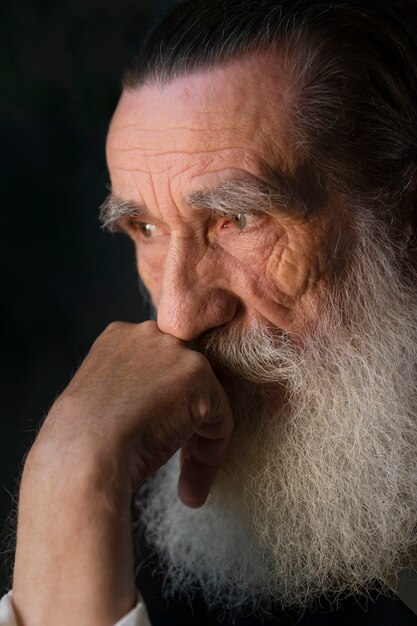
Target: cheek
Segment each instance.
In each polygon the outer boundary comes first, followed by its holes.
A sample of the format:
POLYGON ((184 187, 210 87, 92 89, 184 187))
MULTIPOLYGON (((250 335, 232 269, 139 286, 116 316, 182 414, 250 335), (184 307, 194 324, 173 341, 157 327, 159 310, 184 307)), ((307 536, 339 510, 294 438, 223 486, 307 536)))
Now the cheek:
POLYGON ((240 229, 229 222, 212 231, 211 236, 214 249, 221 253, 223 263, 233 270, 232 274, 238 274, 231 279, 234 285, 236 278, 240 276, 245 277, 245 282, 255 286, 258 280, 265 277, 269 261, 285 231, 271 216, 263 215, 261 216, 252 216, 247 227, 240 229))
POLYGON ((247 311, 260 315, 279 328, 297 333, 303 328, 316 322, 332 265, 332 257, 326 253, 326 248, 316 233, 305 227, 292 227, 280 230, 276 229, 268 233, 264 231, 257 241, 253 238, 248 246, 237 247, 236 243, 225 256, 224 262, 228 265, 230 272, 230 283, 245 305, 247 311))
POLYGON ((335 258, 333 241, 330 232, 319 225, 311 224, 302 224, 289 227, 277 243, 268 260, 267 269, 267 274, 275 279, 280 291, 285 294, 289 301, 296 303, 300 302, 305 296, 313 293, 327 281, 334 268, 335 258))
POLYGON ((227 281, 229 290, 241 300, 248 314, 260 314, 275 325, 286 328, 291 324, 293 319, 294 299, 285 289, 286 282, 283 275, 284 268, 279 266, 278 258, 282 253, 284 247, 285 231, 277 228, 268 230, 262 230, 257 235, 230 237, 228 241, 223 237, 222 247, 217 248, 217 262, 218 274, 222 273, 227 281))

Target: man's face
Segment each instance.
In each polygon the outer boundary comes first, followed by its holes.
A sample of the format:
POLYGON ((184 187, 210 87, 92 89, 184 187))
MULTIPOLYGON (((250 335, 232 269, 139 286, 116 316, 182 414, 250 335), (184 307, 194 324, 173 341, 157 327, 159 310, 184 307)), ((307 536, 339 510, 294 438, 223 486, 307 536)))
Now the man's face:
POLYGON ((221 375, 233 373, 223 381, 238 423, 210 496, 202 509, 188 509, 177 498, 178 467, 175 460, 156 476, 140 513, 150 541, 164 558, 168 580, 174 590, 190 591, 199 585, 208 602, 238 609, 251 601, 257 611, 261 600, 305 605, 321 594, 355 593, 375 579, 386 581, 408 557, 415 544, 415 522, 417 515, 417 409, 415 379, 417 356, 417 297, 402 276, 397 247, 384 226, 364 207, 349 207, 326 197, 294 138, 292 123, 298 100, 278 59, 258 56, 174 81, 163 86, 146 86, 123 94, 111 125, 107 148, 113 195, 110 214, 135 241, 139 271, 157 308, 159 329, 183 340, 196 340, 221 375))
POLYGON ((161 330, 184 340, 196 339, 206 330, 232 324, 236 319, 248 326, 256 321, 274 326, 295 336, 307 324, 314 323, 319 311, 320 301, 335 260, 335 250, 341 251, 340 233, 342 218, 327 207, 307 220, 296 186, 305 183, 300 167, 301 158, 295 153, 290 130, 292 96, 284 70, 277 60, 263 55, 177 80, 164 86, 144 86, 133 92, 124 92, 114 116, 108 137, 107 152, 113 194, 121 200, 136 203, 140 215, 121 218, 120 224, 134 240, 137 251, 138 269, 158 311, 158 323, 161 330))

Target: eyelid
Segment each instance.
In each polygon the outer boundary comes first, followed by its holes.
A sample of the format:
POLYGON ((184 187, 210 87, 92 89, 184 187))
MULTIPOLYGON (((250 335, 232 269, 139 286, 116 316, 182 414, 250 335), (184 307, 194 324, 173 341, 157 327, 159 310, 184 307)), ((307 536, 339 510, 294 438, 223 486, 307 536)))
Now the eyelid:
POLYGON ((224 211, 220 210, 216 211, 212 211, 212 215, 216 215, 220 218, 228 218, 232 219, 239 214, 252 217, 256 219, 270 218, 273 217, 273 214, 264 210, 248 209, 241 209, 231 210, 225 209, 224 211))
POLYGON ((214 215, 218 218, 217 219, 223 220, 227 220, 233 221, 236 217, 240 215, 249 218, 253 218, 254 221, 259 222, 264 219, 272 216, 264 212, 248 211, 243 211, 227 212, 222 213, 218 212, 214 215))
MULTIPOLYGON (((142 213, 132 213, 123 217, 119 223, 120 227, 125 233, 133 238, 140 237, 143 239, 152 239, 161 234, 165 231, 164 227, 159 220, 148 214, 142 213), (154 236, 146 237, 141 227, 147 225, 153 226, 154 236)), ((252 210, 230 211, 211 210, 211 215, 215 222, 228 222, 240 232, 250 231, 256 228, 266 219, 271 218, 271 215, 261 211, 252 210), (239 224, 233 224, 235 218, 240 215, 246 218, 252 222, 239 228, 239 224)))
POLYGON ((161 231, 161 227, 150 216, 142 214, 131 214, 126 216, 121 225, 126 233, 133 238, 140 237, 144 239, 148 238, 147 237, 142 230, 142 227, 150 226, 154 227, 148 231, 150 232, 153 230, 161 231))
POLYGON ((126 214, 119 218, 118 222, 118 226, 121 230, 128 231, 129 227, 133 220, 142 221, 143 221, 143 215, 139 213, 133 212, 132 213, 126 214))

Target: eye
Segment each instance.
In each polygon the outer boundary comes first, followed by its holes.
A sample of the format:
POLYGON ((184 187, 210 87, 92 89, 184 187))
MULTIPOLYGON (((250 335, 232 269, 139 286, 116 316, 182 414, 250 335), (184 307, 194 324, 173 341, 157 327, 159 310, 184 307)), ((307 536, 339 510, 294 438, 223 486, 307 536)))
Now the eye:
POLYGON ((142 236, 148 239, 152 238, 155 232, 156 228, 155 224, 143 222, 138 222, 136 227, 142 236))
MULTIPOLYGON (((252 224, 253 220, 254 220, 254 216, 250 214, 241 212, 243 213, 238 213, 231 215, 229 219, 233 224, 235 226, 240 230, 242 230, 246 227, 252 224)), ((226 223, 223 227, 227 227, 230 225, 226 223)))
POLYGON ((140 221, 140 219, 134 217, 130 217, 126 225, 126 229, 129 234, 133 237, 138 237, 146 239, 152 239, 157 233, 157 227, 154 223, 148 222, 140 221))

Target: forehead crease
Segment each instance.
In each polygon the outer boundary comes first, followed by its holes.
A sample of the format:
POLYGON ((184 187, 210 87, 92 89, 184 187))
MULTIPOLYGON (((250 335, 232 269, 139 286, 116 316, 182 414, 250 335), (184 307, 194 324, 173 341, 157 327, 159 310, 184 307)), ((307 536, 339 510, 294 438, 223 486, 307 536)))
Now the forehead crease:
POLYGON ((258 143, 265 125, 278 131, 282 125, 282 116, 278 114, 280 107, 274 99, 273 112, 267 101, 251 97, 243 92, 235 94, 237 100, 232 107, 225 101, 224 94, 220 97, 214 95, 209 89, 199 96, 200 102, 197 107, 193 101, 168 85, 161 90, 154 87, 141 88, 133 93, 124 93, 110 129, 110 140, 116 150, 120 147, 139 146, 143 143, 152 144, 166 134, 180 142, 193 140, 214 141, 218 144, 229 140, 231 136, 251 136, 253 141, 258 143))
POLYGON ((255 145, 261 146, 261 137, 255 128, 241 127, 210 129, 206 128, 192 129, 187 128, 177 129, 170 129, 160 128, 157 132, 147 131, 143 132, 142 128, 138 126, 131 130, 120 132, 116 129, 112 129, 108 138, 107 147, 110 154, 132 154, 137 153, 161 155, 175 153, 181 153, 186 154, 193 151, 212 152, 228 149, 242 149, 244 144, 249 140, 255 145))
MULTIPOLYGON (((150 149, 147 150, 142 147, 132 148, 127 150, 123 149, 117 151, 123 153, 136 152, 143 156, 147 155, 157 157, 167 157, 179 155, 193 155, 197 152, 195 150, 175 149, 165 151, 161 150, 156 153, 150 149)), ((213 148, 209 148, 207 147, 200 153, 205 154, 214 154, 222 152, 225 149, 221 147, 213 148)), ((227 146, 229 150, 242 150, 242 147, 238 145, 227 146)))

